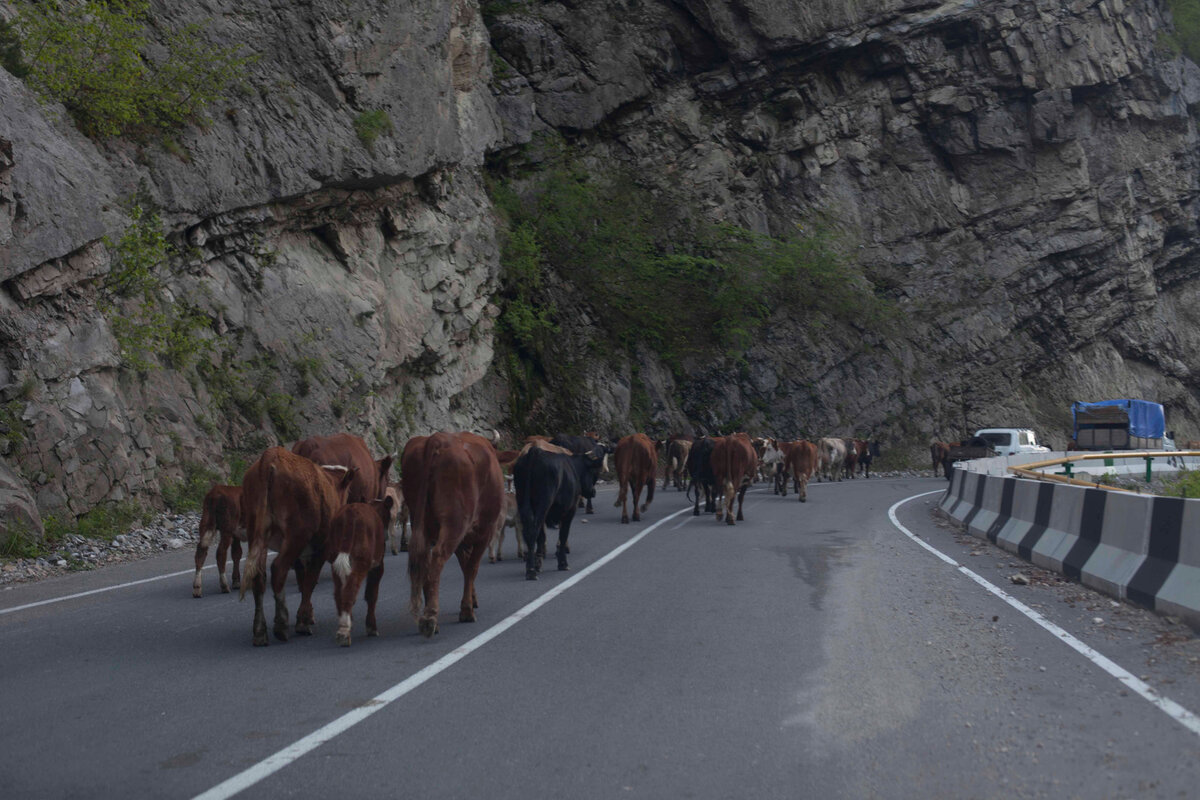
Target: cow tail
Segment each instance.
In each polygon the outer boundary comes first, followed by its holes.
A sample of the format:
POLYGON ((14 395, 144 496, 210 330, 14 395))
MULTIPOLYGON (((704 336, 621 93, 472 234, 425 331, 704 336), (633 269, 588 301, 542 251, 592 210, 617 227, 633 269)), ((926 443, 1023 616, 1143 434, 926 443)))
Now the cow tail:
POLYGON ((344 582, 348 579, 351 573, 352 569, 349 552, 339 552, 333 562, 332 570, 344 582))
POLYGON ((271 527, 270 510, 271 505, 270 501, 276 472, 276 465, 272 464, 268 469, 265 487, 260 491, 256 508, 247 508, 243 511, 252 513, 253 525, 247 527, 248 551, 244 564, 239 593, 239 600, 243 600, 247 590, 260 574, 266 574, 267 536, 271 527))
POLYGON ((646 499, 643 505, 643 509, 653 501, 655 489, 656 479, 652 470, 650 479, 648 482, 646 499))
POLYGON ((199 547, 209 548, 219 536, 217 515, 215 507, 217 498, 213 497, 206 497, 202 507, 202 514, 199 527, 199 547))

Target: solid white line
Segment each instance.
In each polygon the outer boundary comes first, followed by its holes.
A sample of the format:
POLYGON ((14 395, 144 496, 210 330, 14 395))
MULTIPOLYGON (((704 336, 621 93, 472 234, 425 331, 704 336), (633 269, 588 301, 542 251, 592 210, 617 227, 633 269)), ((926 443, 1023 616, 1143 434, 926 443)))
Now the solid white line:
POLYGON ((683 513, 693 511, 689 504, 646 528, 578 573, 552 588, 489 629, 374 698, 367 704, 345 714, 251 767, 197 796, 194 800, 225 800, 259 782, 352 727, 418 687, 503 633, 534 612, 619 556, 660 526, 683 513))
POLYGON ((1200 735, 1200 716, 1161 694, 1157 690, 1023 603, 922 540, 899 522, 895 512, 902 505, 912 500, 931 494, 945 493, 941 490, 915 495, 897 502, 887 512, 892 523, 907 536, 1033 621, 1169 716, 1193 733, 1200 735))
MULTIPOLYGON (((27 609, 60 602, 119 589, 167 579, 184 575, 195 575, 195 568, 149 578, 132 581, 110 586, 58 597, 7 608, 0 609, 0 615, 8 614, 27 609)), ((206 565, 203 569, 214 568, 215 564, 206 565)))

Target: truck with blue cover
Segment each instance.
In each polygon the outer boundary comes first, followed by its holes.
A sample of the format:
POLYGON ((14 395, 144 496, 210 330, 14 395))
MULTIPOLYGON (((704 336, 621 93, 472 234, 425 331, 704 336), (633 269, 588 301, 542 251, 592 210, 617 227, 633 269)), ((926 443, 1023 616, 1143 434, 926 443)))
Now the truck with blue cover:
POLYGON ((1072 406, 1073 426, 1073 449, 1088 451, 1129 450, 1163 450, 1165 431, 1165 416, 1163 406, 1158 403, 1135 399, 1116 399, 1093 402, 1074 402, 1072 406))

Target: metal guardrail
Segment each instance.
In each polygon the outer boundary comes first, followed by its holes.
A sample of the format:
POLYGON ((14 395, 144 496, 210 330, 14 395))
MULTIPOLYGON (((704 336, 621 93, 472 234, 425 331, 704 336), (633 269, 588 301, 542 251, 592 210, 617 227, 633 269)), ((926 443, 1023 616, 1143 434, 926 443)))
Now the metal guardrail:
POLYGON ((1075 462, 1093 460, 1113 461, 1119 459, 1132 459, 1143 458, 1146 462, 1146 482, 1151 481, 1151 465, 1155 458, 1160 459, 1178 457, 1200 457, 1200 451, 1196 450, 1176 451, 1113 452, 1081 454, 1016 466, 1008 466, 1008 471, 1025 478, 1042 481, 1050 481, 1091 488, 1140 494, 1139 490, 1120 487, 1074 478, 1071 474, 1071 468, 1075 462), (1046 474, 1035 470, 1058 465, 1065 465, 1067 474, 1046 474))

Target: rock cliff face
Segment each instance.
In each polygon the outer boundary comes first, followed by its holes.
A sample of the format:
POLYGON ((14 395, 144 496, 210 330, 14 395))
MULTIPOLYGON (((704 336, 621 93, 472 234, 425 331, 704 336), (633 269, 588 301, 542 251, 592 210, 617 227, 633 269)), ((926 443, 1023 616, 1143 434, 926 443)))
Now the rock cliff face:
MULTIPOLYGON (((817 338, 782 311, 746 353, 739 371, 720 359, 696 359, 679 379, 643 349, 630 356, 575 354, 585 386, 579 408, 542 407, 544 419, 589 420, 615 435, 637 420, 659 428, 740 423, 786 435, 872 433, 901 448, 955 435, 967 424, 1031 423, 1062 445, 1070 400, 1131 396, 1159 399, 1180 434, 1200 434, 1200 296, 1196 194, 1200 171, 1193 107, 1200 98, 1200 70, 1161 48, 1165 12, 1157 2, 949 2, 754 0, 575 0, 561 3, 322 1, 291 7, 254 0, 154 4, 162 30, 201 20, 216 43, 242 42, 261 55, 239 91, 171 142, 91 141, 75 131, 62 108, 40 104, 23 83, 0 69, 0 404, 1 509, 37 527, 39 513, 82 512, 102 501, 153 493, 189 463, 219 464, 229 453, 332 429, 361 431, 379 451, 432 428, 510 425, 506 385, 492 364, 500 260, 496 224, 485 187, 485 161, 503 164, 541 133, 565 136, 596 167, 617 165, 685 192, 708 217, 779 235, 816 211, 839 221, 847 254, 896 305, 904 322, 886 333, 834 325, 817 338), (157 209, 178 252, 165 279, 169 298, 203 314, 216 340, 206 369, 134 371, 122 365, 112 317, 98 290, 135 199, 157 209), (355 132, 356 117, 384 109, 394 126, 368 147, 355 132)), ((560 275, 552 281, 564 322, 564 342, 586 342, 605 318, 560 275)))

